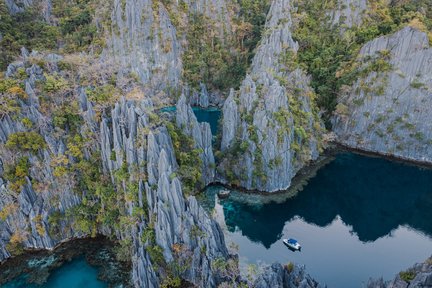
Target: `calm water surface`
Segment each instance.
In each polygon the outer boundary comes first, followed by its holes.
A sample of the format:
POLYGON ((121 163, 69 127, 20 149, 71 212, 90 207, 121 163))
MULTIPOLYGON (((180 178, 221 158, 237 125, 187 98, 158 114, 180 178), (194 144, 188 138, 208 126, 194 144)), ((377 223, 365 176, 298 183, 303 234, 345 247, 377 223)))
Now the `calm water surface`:
MULTIPOLYGON (((214 137, 217 133, 218 129, 218 122, 221 116, 221 110, 218 109, 213 107, 208 108, 192 107, 194 113, 197 118, 198 122, 207 122, 209 123, 211 128, 212 134, 214 137)), ((160 109, 161 112, 174 112, 176 111, 176 107, 174 106, 171 106, 160 109)))
POLYGON ((26 253, 8 260, 0 265, 0 287, 5 288, 73 288, 131 287, 130 278, 130 264, 117 261, 115 254, 115 244, 104 237, 95 237, 97 238, 79 239, 70 241, 61 245, 53 251, 35 251, 26 253))
POLYGON ((92 288, 97 288, 108 287, 108 284, 97 279, 98 275, 98 269, 89 265, 83 257, 81 257, 63 265, 52 272, 52 274, 48 277, 47 282, 41 285, 29 284, 27 281, 26 274, 0 287, 9 288, 60 288, 58 287, 67 288, 81 288, 85 287, 92 288))
POLYGON ((219 214, 219 219, 227 231, 227 243, 231 241, 239 245, 239 253, 242 265, 262 262, 271 263, 277 261, 282 263, 293 262, 306 265, 307 270, 314 278, 330 287, 361 287, 368 281, 369 277, 391 279, 398 272, 432 255, 432 171, 379 158, 368 157, 350 153, 342 153, 337 155, 334 161, 319 170, 317 174, 298 195, 285 201, 264 204, 256 199, 251 203, 251 197, 234 191, 228 200, 215 201, 215 194, 221 187, 209 187, 202 202, 206 206, 223 212, 219 214), (302 252, 290 252, 280 240, 289 237, 295 238, 303 245, 302 252))

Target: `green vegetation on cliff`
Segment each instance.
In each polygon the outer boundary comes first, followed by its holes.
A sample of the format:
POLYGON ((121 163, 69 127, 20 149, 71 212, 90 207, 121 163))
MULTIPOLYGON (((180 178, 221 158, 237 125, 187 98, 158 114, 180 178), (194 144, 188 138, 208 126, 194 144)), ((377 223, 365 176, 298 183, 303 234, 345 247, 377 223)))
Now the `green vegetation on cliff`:
POLYGON ((336 1, 313 1, 297 0, 294 4, 298 9, 293 15, 294 20, 293 37, 299 43, 298 62, 312 77, 311 84, 318 96, 317 103, 324 112, 323 118, 329 126, 328 119, 336 109, 337 97, 342 87, 350 84, 360 75, 356 65, 356 57, 361 46, 365 43, 379 36, 391 33, 399 29, 403 26, 410 25, 422 30, 432 32, 432 3, 426 0, 410 1, 397 1, 390 6, 381 0, 368 2, 368 9, 365 13, 362 25, 349 28, 342 25, 332 23, 331 11, 336 8, 336 1))
POLYGON ((202 14, 190 12, 186 4, 180 5, 186 15, 182 15, 182 12, 176 12, 167 4, 173 24, 177 24, 178 33, 186 35, 187 44, 182 59, 184 70, 183 76, 186 83, 196 87, 202 82, 206 84, 212 89, 225 91, 232 87, 238 88, 245 75, 254 54, 254 50, 261 36, 270 2, 269 0, 240 0, 228 5, 227 17, 233 14, 232 23, 223 23, 211 19, 202 14))
POLYGON ((52 19, 52 23, 45 22, 38 7, 29 7, 24 12, 13 15, 9 14, 5 1, 1 1, 0 4, 0 36, 0 70, 4 70, 8 64, 12 62, 19 52, 21 47, 25 47, 30 50, 59 50, 67 53, 81 51, 86 51, 91 44, 98 50, 104 45, 101 36, 101 31, 97 31, 102 27, 97 28, 93 19, 95 12, 97 2, 93 0, 75 0, 71 1, 53 0, 52 19))

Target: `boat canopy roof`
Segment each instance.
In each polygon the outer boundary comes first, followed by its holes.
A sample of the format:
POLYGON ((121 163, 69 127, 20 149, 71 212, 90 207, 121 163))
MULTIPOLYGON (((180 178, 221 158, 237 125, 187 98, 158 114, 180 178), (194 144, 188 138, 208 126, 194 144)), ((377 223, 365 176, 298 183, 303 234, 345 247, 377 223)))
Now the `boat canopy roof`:
POLYGON ((288 243, 292 244, 296 244, 297 242, 297 240, 290 238, 289 240, 288 238, 288 243))

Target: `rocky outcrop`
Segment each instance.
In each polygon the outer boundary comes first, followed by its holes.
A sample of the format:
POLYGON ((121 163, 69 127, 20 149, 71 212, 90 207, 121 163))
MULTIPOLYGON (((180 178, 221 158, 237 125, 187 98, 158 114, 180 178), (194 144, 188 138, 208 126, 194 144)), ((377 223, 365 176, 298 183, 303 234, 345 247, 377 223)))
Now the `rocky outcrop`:
POLYGON ((332 22, 335 24, 341 24, 345 28, 350 28, 354 26, 358 26, 362 24, 362 20, 364 13, 368 8, 368 0, 338 0, 336 6, 337 6, 332 13, 332 22))
POLYGON ((407 270, 399 273, 393 280, 387 281, 382 280, 384 279, 374 280, 369 280, 366 288, 400 288, 423 287, 432 287, 432 258, 430 258, 423 263, 414 264, 414 266, 407 270))
MULTIPOLYGON (((23 159, 30 164, 29 175, 24 176, 25 181, 19 193, 13 189, 11 184, 3 178, 0 182, 0 209, 3 213, 3 217, 0 221, 0 261, 11 256, 7 248, 10 238, 16 239, 18 245, 26 248, 51 249, 62 240, 82 236, 79 232, 73 230, 69 221, 61 221, 55 235, 49 232, 49 215, 54 212, 64 213, 67 209, 80 203, 80 195, 74 192, 75 182, 71 179, 55 177, 54 169, 57 157, 64 157, 73 164, 74 158, 65 154, 66 144, 62 139, 55 136, 55 130, 50 119, 46 118, 39 110, 39 103, 34 91, 36 87, 36 81, 43 81, 44 77, 41 68, 36 65, 29 65, 23 62, 15 62, 9 66, 7 75, 12 77, 18 67, 24 68, 27 77, 24 81, 25 92, 28 96, 28 101, 20 101, 20 114, 18 119, 14 116, 4 115, 0 121, 0 145, 1 173, 2 177, 13 163, 23 159), (46 144, 45 149, 39 149, 38 153, 10 150, 4 146, 10 135, 19 132, 27 131, 28 129, 19 119, 28 119, 37 129, 46 144)), ((90 105, 85 108, 81 106, 81 112, 85 117, 94 113, 90 105)), ((82 130, 90 129, 88 125, 83 125, 82 130)))
POLYGON ((187 103, 186 98, 183 94, 179 100, 176 107, 176 124, 183 132, 194 140, 196 149, 200 149, 200 157, 202 161, 202 181, 204 185, 208 185, 209 183, 213 182, 215 174, 215 161, 213 153, 212 140, 212 135, 209 122, 199 123, 191 107, 187 103))
POLYGON ((321 285, 308 275, 305 271, 305 267, 292 264, 288 264, 287 266, 283 266, 278 263, 273 264, 273 265, 265 267, 263 271, 255 281, 253 287, 259 288, 274 287, 294 288, 298 287, 307 288, 311 288, 326 287, 321 285))
POLYGON ((46 22, 50 22, 52 6, 52 4, 51 0, 36 0, 38 1, 30 0, 5 0, 6 5, 10 14, 15 15, 15 14, 24 12, 27 8, 32 7, 42 15, 46 22))
MULTIPOLYGON (((182 278, 200 287, 213 287, 218 285, 218 276, 211 268, 211 263, 215 258, 229 258, 221 229, 198 204, 194 196, 184 200, 181 183, 175 173, 178 167, 169 133, 159 118, 154 119, 152 102, 142 94, 142 100, 129 100, 123 97, 110 109, 105 110, 99 122, 83 87, 78 87, 69 95, 78 101, 83 125, 79 128, 81 133, 95 140, 86 144, 83 153, 85 159, 92 154, 100 155, 100 169, 110 178, 117 194, 117 208, 123 220, 121 227, 101 226, 96 228, 98 233, 115 236, 118 240, 131 242, 132 280, 136 287, 159 287, 166 272, 149 254, 148 249, 160 246, 165 263, 183 263, 184 267, 179 273, 182 278), (148 234, 154 234, 154 241, 149 239, 148 234), (135 221, 129 225, 126 221, 135 221)), ((73 176, 60 178, 55 171, 60 156, 67 158, 68 163, 76 163, 63 136, 53 125, 53 119, 40 112, 40 106, 36 81, 44 82, 48 71, 24 61, 15 63, 7 70, 11 78, 24 66, 28 77, 25 81, 28 99, 20 102, 20 113, 12 117, 7 115, 0 120, 0 155, 1 159, 0 184, 0 260, 11 257, 12 241, 27 248, 51 249, 61 241, 89 235, 74 229, 75 214, 60 221, 54 235, 50 218, 54 214, 65 214, 69 209, 81 204, 87 191, 79 189, 73 176), (37 152, 13 151, 5 143, 13 132, 27 131, 22 121, 25 117, 34 123, 38 133, 43 136, 47 146, 37 152), (11 190, 12 183, 5 178, 5 165, 9 165, 19 156, 28 157, 31 169, 20 192, 11 190)), ((210 126, 198 123, 195 118, 186 118, 185 121, 192 121, 202 134, 200 145, 205 153, 212 155, 210 126)), ((189 117, 194 114, 183 98, 183 104, 178 109, 189 117)), ((102 206, 107 205, 102 198, 102 206)))
MULTIPOLYGON (((171 3, 155 0, 147 0, 141 1, 129 0, 123 1, 115 0, 111 17, 111 34, 107 42, 107 46, 102 57, 103 61, 111 63, 121 72, 119 76, 125 76, 138 80, 146 86, 146 94, 151 95, 165 92, 167 97, 154 97, 160 101, 169 101, 173 91, 181 91, 182 65, 182 51, 189 48, 184 29, 190 25, 195 14, 203 15, 214 29, 217 37, 223 40, 226 34, 230 32, 232 14, 228 8, 229 2, 222 0, 183 1, 179 4, 177 0, 171 3)), ((194 91, 194 96, 205 96, 196 99, 199 106, 207 107, 209 99, 207 91, 203 91, 201 86, 201 92, 194 91)))
POLYGON ((222 145, 221 149, 225 156, 218 170, 226 182, 230 182, 251 190, 258 190, 271 192, 288 188, 294 175, 301 168, 309 161, 318 158, 322 128, 314 101, 315 94, 309 85, 309 79, 305 74, 295 63, 298 44, 292 39, 290 31, 291 23, 290 13, 291 5, 289 0, 278 0, 272 2, 265 29, 264 36, 253 60, 251 72, 243 82, 238 93, 231 93, 224 105, 223 112, 224 116, 223 127, 222 145))
POLYGON ((209 91, 204 83, 200 83, 200 87, 199 90, 195 89, 190 89, 188 86, 184 87, 183 92, 187 99, 189 104, 194 107, 209 108, 210 106, 215 107, 222 107, 224 103, 225 97, 222 92, 218 91, 209 91))
POLYGON ((164 258, 166 262, 179 261, 173 247, 181 247, 191 264, 183 273, 183 278, 201 287, 211 287, 217 284, 210 265, 212 259, 229 257, 225 246, 223 234, 216 222, 210 219, 199 205, 194 197, 184 199, 180 180, 175 175, 177 165, 170 137, 165 127, 156 127, 151 122, 147 113, 152 106, 151 102, 144 100, 139 102, 123 100, 113 108, 110 121, 104 119, 101 124, 101 136, 103 164, 112 174, 126 162, 132 178, 134 167, 139 167, 139 175, 148 175, 144 178, 138 178, 138 202, 132 203, 129 210, 132 214, 135 205, 140 208, 148 207, 148 222, 144 216, 134 234, 133 281, 137 287, 159 287, 156 272, 149 263, 150 259, 145 249, 148 244, 142 240, 149 223, 153 223, 154 227, 156 243, 162 248, 164 258), (115 161, 110 157, 111 151, 115 152, 115 161))
POLYGON ((168 88, 178 88, 182 69, 181 58, 181 46, 177 38, 176 32, 176 28, 171 22, 168 12, 161 2, 149 0, 140 1, 128 0, 124 1, 116 0, 114 3, 114 7, 111 18, 112 34, 107 44, 107 49, 105 49, 105 59, 112 59, 115 64, 119 65, 121 72, 130 75, 139 80, 148 87, 149 91, 156 91, 168 88))
POLYGON ((432 162, 432 124, 429 108, 432 104, 432 76, 430 68, 432 63, 432 49, 426 34, 411 27, 407 27, 391 35, 378 38, 365 44, 360 51, 359 60, 364 62, 359 69, 366 72, 340 97, 339 102, 333 122, 333 128, 338 137, 338 141, 344 145, 354 148, 421 162, 432 162))

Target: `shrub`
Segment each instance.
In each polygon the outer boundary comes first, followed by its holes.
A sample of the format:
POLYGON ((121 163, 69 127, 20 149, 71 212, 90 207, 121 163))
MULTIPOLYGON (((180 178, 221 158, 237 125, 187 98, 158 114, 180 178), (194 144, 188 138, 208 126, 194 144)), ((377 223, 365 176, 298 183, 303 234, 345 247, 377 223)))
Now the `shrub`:
POLYGON ((409 282, 413 280, 416 276, 416 272, 412 271, 403 271, 399 273, 400 278, 406 282, 409 282))
POLYGON ((285 267, 286 270, 290 273, 292 272, 294 268, 294 264, 291 262, 289 262, 285 267))
POLYGON ((9 186, 14 192, 19 193, 21 190, 22 186, 26 184, 26 179, 29 175, 30 164, 28 158, 26 157, 22 157, 17 161, 18 162, 11 165, 6 165, 5 168, 4 176, 7 181, 9 181, 9 186))
POLYGON ((5 146, 10 149, 17 149, 25 151, 29 151, 35 153, 40 149, 46 148, 46 144, 44 139, 39 133, 31 131, 32 132, 18 132, 10 134, 6 143, 5 146))
POLYGON ((178 128, 171 123, 167 121, 166 126, 172 139, 177 161, 179 162, 179 167, 178 174, 182 180, 184 191, 186 195, 193 194, 203 186, 202 179, 201 180, 202 175, 201 171, 202 165, 202 161, 200 157, 201 151, 200 149, 196 149, 194 141, 186 135, 178 128))
POLYGON ((87 97, 88 95, 89 100, 97 104, 109 104, 115 102, 119 95, 119 90, 118 92, 117 88, 110 84, 106 84, 108 85, 99 86, 95 88, 91 89, 91 88, 86 89, 87 97))
POLYGON ((24 249, 22 243, 24 240, 24 235, 18 231, 11 236, 11 237, 8 244, 6 245, 6 249, 13 255, 19 255, 23 253, 24 251, 24 249))
POLYGON ((45 74, 46 81, 45 82, 43 88, 45 92, 49 92, 50 93, 62 91, 66 90, 69 86, 69 84, 66 79, 65 79, 61 77, 62 76, 45 74))

